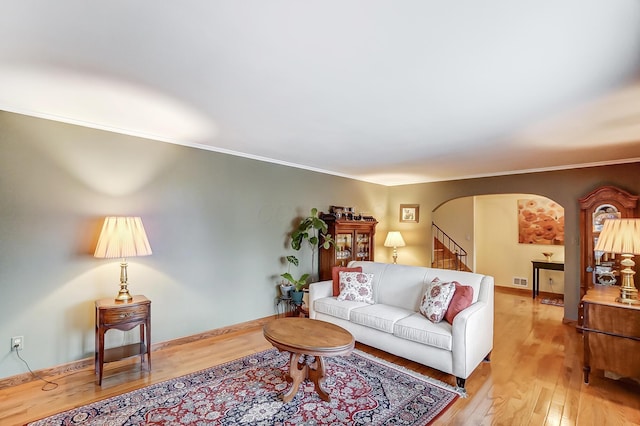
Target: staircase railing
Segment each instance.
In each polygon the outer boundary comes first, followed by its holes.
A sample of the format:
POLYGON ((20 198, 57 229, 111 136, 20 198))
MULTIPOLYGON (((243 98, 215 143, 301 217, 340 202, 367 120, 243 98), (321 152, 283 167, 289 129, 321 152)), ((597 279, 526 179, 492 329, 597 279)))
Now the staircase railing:
POLYGON ((432 233, 434 240, 432 248, 432 266, 443 269, 464 270, 470 271, 467 265, 467 252, 447 234, 432 221, 432 233))

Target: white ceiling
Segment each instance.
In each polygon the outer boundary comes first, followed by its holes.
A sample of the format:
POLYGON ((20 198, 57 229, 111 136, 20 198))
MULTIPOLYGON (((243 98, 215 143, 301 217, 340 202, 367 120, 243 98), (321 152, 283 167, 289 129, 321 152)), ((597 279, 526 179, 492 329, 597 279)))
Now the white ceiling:
POLYGON ((423 0, 415 1, 183 0, 179 1, 127 0, 1 0, 0 29, 0 109, 210 150, 230 153, 387 185, 435 181, 640 160, 640 0, 423 0))

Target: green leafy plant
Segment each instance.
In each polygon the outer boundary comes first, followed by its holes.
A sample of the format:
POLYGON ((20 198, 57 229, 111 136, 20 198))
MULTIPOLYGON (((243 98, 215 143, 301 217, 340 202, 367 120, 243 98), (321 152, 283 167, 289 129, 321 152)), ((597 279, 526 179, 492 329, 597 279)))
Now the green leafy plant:
POLYGON ((280 275, 295 287, 296 291, 301 291, 304 286, 309 278, 310 274, 306 273, 302 275, 299 279, 295 279, 290 272, 290 267, 293 263, 296 267, 299 265, 299 261, 295 256, 292 255, 285 257, 288 262, 288 272, 280 275))
POLYGON ((310 216, 303 218, 297 228, 292 232, 291 239, 291 247, 295 250, 300 250, 303 242, 307 241, 311 248, 313 253, 315 253, 315 251, 320 244, 320 238, 323 238, 322 247, 328 249, 334 242, 330 234, 327 234, 328 226, 325 221, 318 216, 318 212, 316 208, 312 208, 310 216))
MULTIPOLYGON (((292 249, 299 251, 306 240, 311 249, 311 258, 312 272, 315 268, 316 250, 320 247, 327 249, 334 244, 333 238, 328 232, 328 224, 318 216, 318 209, 312 208, 308 217, 302 219, 291 235, 291 245, 292 249)), ((295 286, 296 291, 301 291, 306 284, 310 274, 303 274, 299 279, 295 279, 289 271, 281 276, 285 279, 290 282, 295 286)), ((297 267, 300 261, 294 256, 287 256, 286 258, 289 264, 289 268, 292 264, 297 267)))

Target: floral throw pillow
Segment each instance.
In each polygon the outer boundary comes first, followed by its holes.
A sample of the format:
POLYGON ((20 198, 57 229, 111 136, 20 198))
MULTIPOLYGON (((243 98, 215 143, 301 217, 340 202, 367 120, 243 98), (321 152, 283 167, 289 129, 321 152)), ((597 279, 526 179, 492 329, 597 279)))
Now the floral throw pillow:
POLYGON ((340 292, 340 285, 339 276, 340 272, 362 272, 362 267, 355 267, 351 268, 347 267, 335 266, 332 269, 333 292, 333 296, 338 296, 340 292))
POLYGON ((456 287, 454 282, 443 282, 436 278, 432 282, 427 284, 426 287, 425 292, 422 298, 419 309, 421 314, 434 323, 440 322, 444 317, 455 292, 456 287))
POLYGON ((354 301, 365 302, 370 304, 374 303, 372 286, 373 274, 358 272, 339 272, 340 284, 340 292, 336 300, 345 301, 354 301))

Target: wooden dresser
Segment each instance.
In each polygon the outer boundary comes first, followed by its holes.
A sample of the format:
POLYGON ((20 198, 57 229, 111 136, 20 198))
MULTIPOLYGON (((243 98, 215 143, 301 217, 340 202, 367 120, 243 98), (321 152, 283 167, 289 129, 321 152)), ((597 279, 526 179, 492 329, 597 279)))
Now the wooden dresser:
POLYGON ((636 379, 640 378, 640 317, 640 305, 631 305, 614 302, 619 293, 619 286, 595 286, 588 290, 582 300, 584 315, 582 328, 584 343, 584 382, 589 383, 589 374, 592 368, 604 370, 620 376, 636 379))

